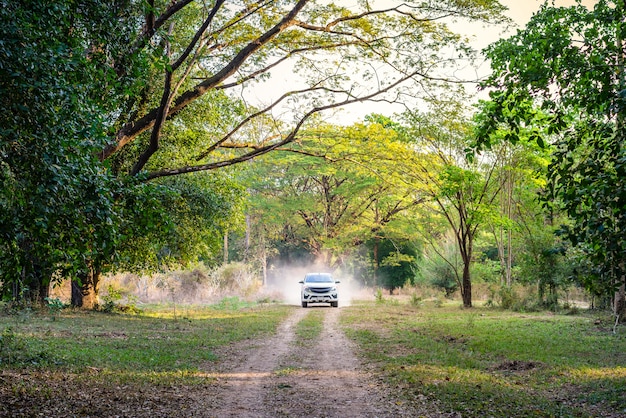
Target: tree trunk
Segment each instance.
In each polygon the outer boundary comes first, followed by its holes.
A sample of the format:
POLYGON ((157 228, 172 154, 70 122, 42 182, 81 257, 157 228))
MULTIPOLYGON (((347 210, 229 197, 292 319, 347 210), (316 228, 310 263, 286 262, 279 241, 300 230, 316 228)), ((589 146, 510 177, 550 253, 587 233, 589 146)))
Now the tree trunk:
POLYGON ((49 295, 49 289, 50 279, 44 268, 35 260, 31 260, 28 264, 22 268, 21 280, 14 282, 12 289, 13 300, 25 300, 30 303, 40 304, 44 304, 46 299, 49 295))
POLYGON ((267 285, 267 254, 264 247, 263 248, 261 257, 262 267, 262 274, 263 276, 262 281, 262 285, 265 286, 267 285))
MULTIPOLYGON (((620 95, 626 90, 626 75, 623 70, 626 64, 626 59, 624 52, 625 44, 622 36, 625 23, 623 19, 624 13, 626 10, 626 0, 620 2, 616 2, 617 10, 617 16, 621 16, 616 31, 617 37, 616 41, 617 51, 617 68, 622 70, 618 71, 619 77, 619 83, 618 92, 621 92, 620 95)), ((622 274, 619 286, 614 295, 614 314, 616 318, 616 324, 620 322, 624 319, 626 312, 626 275, 622 274)), ((618 134, 620 137, 622 145, 626 136, 626 99, 622 96, 618 102, 618 108, 616 121, 618 134)), ((620 270, 624 272, 624 267, 622 262, 620 270)))
POLYGON ((379 247, 379 239, 377 235, 376 235, 374 239, 373 250, 373 262, 374 260, 373 267, 373 285, 375 286, 379 286, 380 284, 378 280, 378 275, 379 261, 378 257, 379 247))
POLYGON ((229 256, 228 251, 229 253, 228 244, 228 231, 224 231, 223 244, 223 262, 225 265, 228 264, 229 260, 229 256))
POLYGON ((98 295, 100 275, 101 273, 99 269, 95 269, 90 265, 85 272, 79 274, 78 279, 72 279, 71 286, 71 302, 72 306, 79 307, 84 309, 95 310, 98 306, 98 295))
POLYGON ((463 228, 458 236, 459 248, 463 263, 463 271, 461 287, 461 293, 463 301, 463 305, 466 309, 472 307, 472 297, 471 274, 470 268, 471 266, 473 250, 473 235, 469 230, 469 226, 466 226, 467 230, 464 232, 463 228))
POLYGON ((614 301, 613 305, 615 318, 616 318, 616 323, 622 322, 626 316, 626 276, 623 276, 621 284, 617 290, 614 295, 614 301))
POLYGON ((245 219, 246 226, 245 237, 244 262, 247 262, 249 257, 251 242, 251 216, 247 213, 246 212, 245 219))
POLYGON ((463 264, 464 263, 463 267, 462 288, 462 292, 463 306, 467 308, 472 307, 472 291, 470 270, 471 258, 466 260, 464 256, 463 264))

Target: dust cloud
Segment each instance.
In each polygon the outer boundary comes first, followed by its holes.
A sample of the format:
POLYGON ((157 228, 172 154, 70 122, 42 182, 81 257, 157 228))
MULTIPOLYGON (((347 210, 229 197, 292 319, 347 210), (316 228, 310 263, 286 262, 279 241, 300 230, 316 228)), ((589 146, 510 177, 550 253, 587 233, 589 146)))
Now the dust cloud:
POLYGON ((363 290, 359 283, 350 276, 343 273, 339 270, 332 270, 314 265, 308 266, 293 266, 289 267, 285 266, 272 268, 268 273, 267 283, 264 290, 275 295, 287 304, 301 306, 301 285, 299 281, 303 280, 306 274, 318 272, 332 273, 335 280, 341 281, 337 286, 338 290, 339 306, 349 306, 352 302, 363 290))
MULTIPOLYGON (((372 298, 372 289, 365 288, 349 274, 342 271, 325 268, 315 264, 296 266, 275 266, 268 270, 266 285, 262 286, 259 274, 240 265, 230 264, 214 271, 201 266, 189 270, 142 276, 129 273, 112 274, 103 276, 101 283, 100 301, 103 305, 108 301, 123 305, 130 305, 147 303, 184 304, 209 304, 218 302, 226 297, 237 297, 252 301, 267 299, 295 306, 301 306, 301 281, 307 273, 318 272, 332 273, 335 280, 341 281, 338 285, 339 307, 351 305, 354 300, 372 298)), ((51 290, 51 297, 56 297, 69 304, 71 292, 69 281, 65 281, 62 286, 57 286, 51 290)), ((328 306, 328 304, 319 304, 319 306, 328 306)))

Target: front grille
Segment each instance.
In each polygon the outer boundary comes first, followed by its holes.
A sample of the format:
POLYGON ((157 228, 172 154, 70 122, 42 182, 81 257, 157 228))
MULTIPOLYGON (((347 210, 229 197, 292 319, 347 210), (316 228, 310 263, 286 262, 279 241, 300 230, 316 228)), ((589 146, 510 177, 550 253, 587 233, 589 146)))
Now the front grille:
POLYGON ((310 291, 313 293, 317 293, 319 294, 326 293, 330 292, 331 288, 329 287, 325 288, 310 288, 310 291))

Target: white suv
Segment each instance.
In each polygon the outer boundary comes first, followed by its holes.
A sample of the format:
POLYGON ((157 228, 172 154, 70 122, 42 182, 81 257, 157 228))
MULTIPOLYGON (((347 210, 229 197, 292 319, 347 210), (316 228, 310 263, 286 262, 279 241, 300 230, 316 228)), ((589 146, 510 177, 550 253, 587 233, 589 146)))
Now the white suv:
POLYGON ((302 284, 301 295, 302 308, 306 308, 309 303, 329 303, 333 307, 338 307, 338 295, 336 283, 337 284, 341 283, 339 281, 335 281, 330 273, 308 273, 302 281, 298 282, 302 284))

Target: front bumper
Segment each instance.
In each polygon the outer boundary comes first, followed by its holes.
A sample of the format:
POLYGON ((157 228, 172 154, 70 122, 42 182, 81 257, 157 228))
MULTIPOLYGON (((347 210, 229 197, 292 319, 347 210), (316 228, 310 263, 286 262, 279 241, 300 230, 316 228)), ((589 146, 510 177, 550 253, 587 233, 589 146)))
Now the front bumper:
POLYGON ((313 292, 304 292, 302 296, 302 302, 313 303, 329 303, 338 301, 338 296, 337 292, 334 292, 321 294, 313 292))

